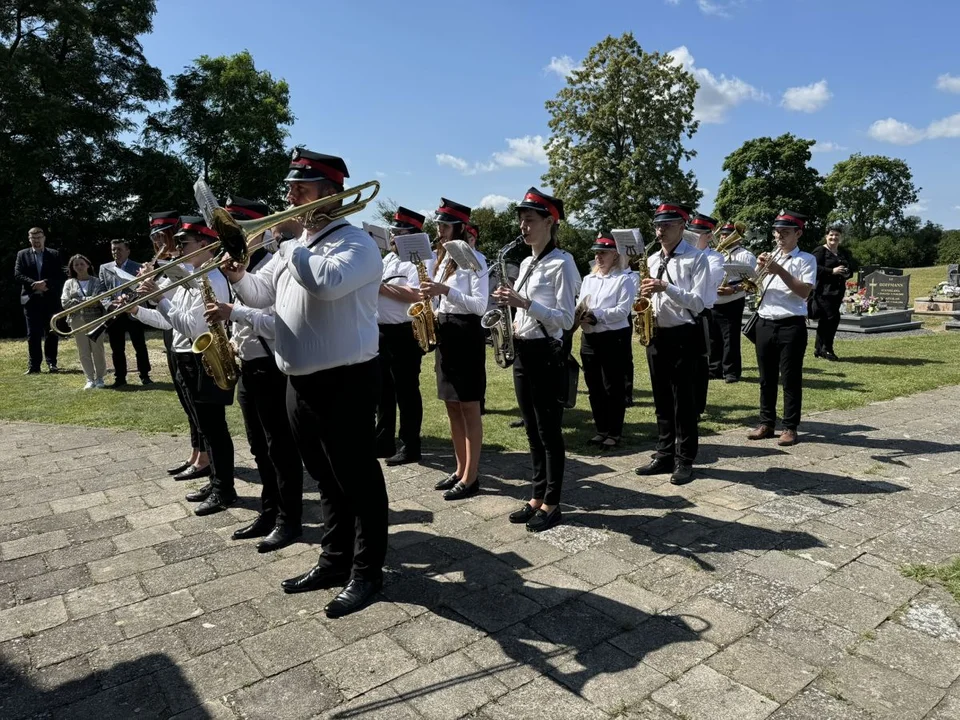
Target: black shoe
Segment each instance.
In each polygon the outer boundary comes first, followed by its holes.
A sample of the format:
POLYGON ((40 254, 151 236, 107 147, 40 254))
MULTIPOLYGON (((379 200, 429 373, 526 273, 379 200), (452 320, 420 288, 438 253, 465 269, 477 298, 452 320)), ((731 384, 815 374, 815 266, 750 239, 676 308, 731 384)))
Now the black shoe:
POLYGON ((23 375, 41 374, 41 371, 38 369, 28 369, 23 375))
POLYGON ((682 485, 690 482, 692 479, 693 470, 691 465, 683 462, 678 462, 675 469, 670 478, 670 483, 676 485, 682 485))
POLYGON ((52 364, 48 366, 48 372, 52 374, 60 373, 59 372, 59 370, 56 364, 52 364))
POLYGON ((211 494, 213 489, 211 483, 208 483, 198 490, 188 493, 184 498, 189 502, 201 502, 206 500, 211 494))
POLYGON ((525 503, 521 509, 514 512, 509 515, 509 521, 514 524, 527 523, 538 512, 538 508, 533 508, 529 503, 525 503))
POLYGON ((559 505, 548 513, 541 509, 537 511, 533 518, 526 523, 526 529, 530 532, 541 532, 547 530, 561 522, 562 518, 562 514, 559 505))
POLYGON ((735 376, 725 376, 723 381, 727 384, 732 384, 737 383, 739 382, 739 378, 735 376))
POLYGON ((174 475, 173 479, 177 481, 181 481, 197 479, 210 476, 212 471, 210 465, 201 468, 191 465, 184 471, 174 475))
POLYGON ((304 574, 281 581, 281 588, 288 593, 298 593, 330 588, 338 586, 349 580, 351 570, 341 570, 324 566, 316 565, 304 574))
POLYGON ((323 610, 328 618, 338 618, 362 609, 382 588, 382 580, 367 580, 360 578, 354 578, 348 584, 323 610))
POLYGON ((175 466, 169 468, 165 471, 171 475, 176 475, 192 467, 192 463, 189 459, 175 466))
POLYGON ((109 387, 116 388, 126 387, 127 383, 125 379, 121 378, 115 378, 114 383, 109 387))
POLYGON ((450 501, 464 499, 475 496, 479 492, 480 488, 479 478, 469 485, 465 485, 462 481, 457 482, 452 488, 443 493, 443 498, 446 501, 450 501))
POLYGON ((814 353, 815 358, 819 358, 823 356, 822 352, 818 349, 816 349, 814 353))
POLYGON ((278 525, 256 546, 258 553, 265 553, 278 550, 291 544, 301 536, 302 532, 301 528, 289 528, 284 525, 278 525))
POLYGON ((821 357, 829 361, 839 361, 838 356, 834 352, 830 351, 825 351, 821 353, 821 357))
POLYGON ((230 537, 234 540, 241 540, 267 536, 272 532, 276 524, 276 517, 269 515, 259 514, 255 520, 250 524, 234 531, 230 537))
POLYGON ((644 466, 639 467, 635 469, 635 474, 642 476, 665 474, 672 472, 674 467, 673 459, 664 457, 656 457, 644 466))
POLYGON ((154 381, 148 376, 142 376, 141 379, 141 385, 144 386, 152 385, 154 381))
POLYGON ((376 454, 377 458, 389 458, 397 453, 395 445, 390 447, 378 448, 376 454))
POLYGON ((404 448, 395 454, 385 459, 385 464, 388 466, 396 466, 406 464, 419 462, 421 459, 421 454, 419 451, 413 452, 404 448))
POLYGON ((237 497, 236 493, 227 493, 220 491, 212 490, 209 495, 194 511, 195 515, 202 516, 213 514, 224 511, 236 501, 237 497))
POLYGON ((437 482, 434 487, 435 490, 448 490, 454 487, 459 482, 460 478, 452 473, 451 475, 437 482))
POLYGON ((510 422, 509 425, 510 428, 519 428, 524 427, 524 422, 522 418, 521 419, 515 420, 510 422))

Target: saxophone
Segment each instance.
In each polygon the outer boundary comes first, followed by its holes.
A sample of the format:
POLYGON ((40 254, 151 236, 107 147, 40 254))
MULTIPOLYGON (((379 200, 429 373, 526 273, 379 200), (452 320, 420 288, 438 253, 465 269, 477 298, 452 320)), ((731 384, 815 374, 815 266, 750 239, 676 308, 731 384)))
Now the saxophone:
MULTIPOLYGON (((437 344, 436 329, 436 321, 431 298, 412 304, 408 309, 407 314, 412 320, 412 326, 413 334, 421 349, 424 353, 428 353, 435 349, 437 344)), ((429 280, 424 262, 418 260, 415 264, 421 285, 429 280)))
MULTIPOLYGON (((240 372, 237 364, 235 351, 229 340, 223 323, 219 321, 209 325, 209 331, 202 334, 193 342, 192 351, 201 355, 201 362, 205 371, 220 389, 227 391, 232 390, 238 381, 240 372)), ((200 277, 201 285, 201 294, 204 306, 219 303, 206 273, 200 277)))
MULTIPOLYGON (((505 306, 492 309, 484 314, 481 320, 481 326, 490 331, 494 352, 495 361, 500 368, 508 368, 513 364, 515 357, 513 330, 513 320, 509 307, 505 306)), ((507 274, 506 255, 512 250, 523 242, 522 234, 506 245, 499 251, 497 260, 499 272, 499 287, 510 286, 507 274)))
MULTIPOLYGON (((639 343, 644 346, 650 345, 655 332, 655 327, 652 298, 642 297, 639 290, 633 306, 634 320, 634 333, 637 337, 639 343)), ((641 281, 650 278, 649 268, 646 255, 641 254, 638 268, 641 281)))

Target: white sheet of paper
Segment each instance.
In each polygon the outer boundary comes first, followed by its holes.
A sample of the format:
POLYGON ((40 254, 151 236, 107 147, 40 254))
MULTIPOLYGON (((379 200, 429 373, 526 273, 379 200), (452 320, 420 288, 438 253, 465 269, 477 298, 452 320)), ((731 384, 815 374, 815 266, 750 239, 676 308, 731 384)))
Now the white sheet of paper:
POLYGON ((385 251, 389 250, 390 244, 390 233, 387 227, 377 225, 365 222, 362 223, 363 230, 371 235, 380 249, 385 251))
POLYGON ((754 269, 748 264, 726 263, 723 268, 728 275, 730 277, 743 275, 749 277, 755 277, 756 273, 754 269))
POLYGON ((646 250, 644 244, 642 235, 638 229, 613 229, 611 233, 617 245, 618 253, 632 258, 637 256, 646 255, 646 250))
POLYGON ((404 262, 426 262, 433 257, 429 236, 425 233, 417 233, 406 235, 399 235, 394 237, 393 240, 397 247, 397 251, 399 259, 404 262))

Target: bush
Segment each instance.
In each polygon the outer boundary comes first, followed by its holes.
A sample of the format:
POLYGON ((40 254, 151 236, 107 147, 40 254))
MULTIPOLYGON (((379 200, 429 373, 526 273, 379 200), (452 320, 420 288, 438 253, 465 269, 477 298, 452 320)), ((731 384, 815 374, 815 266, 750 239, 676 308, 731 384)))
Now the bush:
POLYGON ((960 263, 960 230, 948 230, 943 233, 939 244, 937 264, 955 264, 960 263))

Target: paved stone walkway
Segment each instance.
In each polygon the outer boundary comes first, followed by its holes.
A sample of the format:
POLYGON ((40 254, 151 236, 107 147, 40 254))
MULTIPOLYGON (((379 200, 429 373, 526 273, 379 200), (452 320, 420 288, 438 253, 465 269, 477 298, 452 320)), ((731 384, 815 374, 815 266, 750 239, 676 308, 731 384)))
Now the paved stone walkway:
POLYGON ((0 718, 91 718, 548 718, 552 720, 617 717, 648 720, 937 719, 960 718, 960 607, 946 592, 901 577, 901 563, 942 561, 960 553, 960 387, 852 410, 819 414, 803 424, 803 444, 783 452, 771 441, 747 445, 739 432, 704 439, 697 480, 683 488, 632 474, 639 456, 572 457, 564 495, 566 524, 538 537, 505 520, 525 494, 525 455, 492 453, 483 459, 484 492, 453 506, 430 488, 449 466, 445 457, 429 458, 435 467, 408 466, 388 471, 392 523, 387 583, 381 600, 358 615, 330 622, 320 611, 333 591, 285 597, 277 583, 314 563, 318 536, 316 493, 307 495, 307 541, 270 556, 258 555, 251 542, 232 542, 228 534, 255 512, 259 490, 253 470, 239 470, 242 505, 217 516, 196 519, 182 496, 191 484, 174 483, 162 470, 182 456, 183 439, 82 428, 0 423, 0 718))

